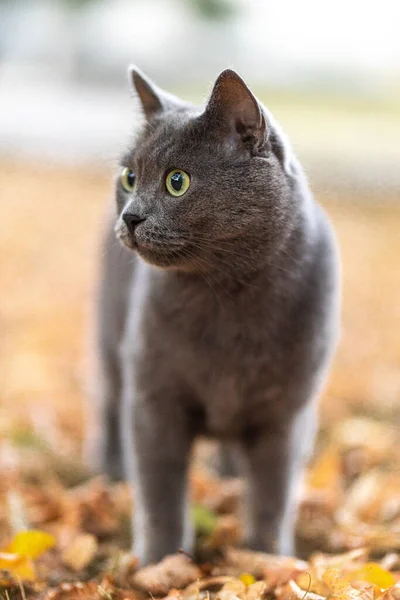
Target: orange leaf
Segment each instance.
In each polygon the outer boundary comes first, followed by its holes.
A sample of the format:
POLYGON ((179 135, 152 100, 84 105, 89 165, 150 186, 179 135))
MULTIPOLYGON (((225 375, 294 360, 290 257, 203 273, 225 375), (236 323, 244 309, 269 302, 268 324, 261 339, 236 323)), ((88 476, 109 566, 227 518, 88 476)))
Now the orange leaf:
POLYGON ((23 580, 35 580, 36 576, 33 564, 31 560, 26 556, 15 554, 0 552, 0 568, 9 572, 14 576, 19 578, 23 580))

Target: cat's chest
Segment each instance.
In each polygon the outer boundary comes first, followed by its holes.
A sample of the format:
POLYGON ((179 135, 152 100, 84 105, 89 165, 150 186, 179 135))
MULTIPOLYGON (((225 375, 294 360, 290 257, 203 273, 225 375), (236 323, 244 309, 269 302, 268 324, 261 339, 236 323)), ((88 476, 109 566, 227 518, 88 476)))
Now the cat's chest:
POLYGON ((158 340, 152 342, 162 344, 165 360, 170 361, 174 371, 188 383, 203 411, 206 432, 220 437, 234 435, 243 428, 249 401, 249 388, 258 387, 267 357, 268 326, 264 314, 254 302, 250 312, 243 298, 234 298, 220 292, 219 297, 206 293, 184 292, 173 299, 169 295, 170 303, 158 301, 154 303, 152 312, 158 323, 158 340))
POLYGON ((221 368, 223 363, 229 372, 229 366, 236 368, 244 349, 248 348, 254 340, 262 338, 266 326, 265 317, 256 305, 254 300, 246 302, 246 298, 241 295, 232 296, 226 291, 219 289, 193 289, 189 288, 158 295, 158 299, 154 303, 154 311, 161 326, 167 333, 167 337, 174 342, 175 347, 181 350, 182 354, 195 356, 198 362, 207 366, 207 370, 211 372, 216 368, 221 368))

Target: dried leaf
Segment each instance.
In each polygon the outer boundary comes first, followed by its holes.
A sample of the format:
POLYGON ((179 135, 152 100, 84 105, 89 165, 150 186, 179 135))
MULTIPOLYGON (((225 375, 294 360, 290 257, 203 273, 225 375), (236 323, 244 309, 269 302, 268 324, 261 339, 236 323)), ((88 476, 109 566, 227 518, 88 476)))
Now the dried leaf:
POLYGON ((206 589, 210 592, 214 592, 218 591, 230 583, 234 584, 237 580, 236 578, 228 576, 215 576, 213 577, 208 577, 197 580, 193 583, 187 586, 183 592, 184 598, 194 595, 198 596, 199 592, 206 589))
POLYGON ((231 592, 237 595, 240 595, 244 593, 246 589, 246 586, 244 582, 240 579, 232 579, 224 584, 221 590, 221 592, 231 592))
POLYGON ((337 569, 329 568, 325 572, 322 576, 323 581, 327 585, 335 599, 340 600, 360 600, 361 596, 361 592, 357 590, 349 584, 346 580, 342 578, 340 573, 337 569))
POLYGON ((265 581, 258 581, 249 585, 246 590, 244 596, 244 600, 260 600, 264 595, 267 590, 267 585, 265 581))
POLYGON ((62 559, 64 563, 75 571, 81 570, 87 567, 93 559, 98 549, 98 543, 96 537, 91 534, 79 534, 64 551, 62 555, 62 559))
POLYGON ((12 575, 22 580, 34 581, 36 577, 34 566, 31 559, 24 555, 7 553, 0 552, 0 569, 6 570, 12 575))
MULTIPOLYGON (((228 548, 225 555, 224 568, 230 568, 232 572, 237 571, 238 578, 244 572, 251 574, 257 579, 268 578, 272 573, 275 576, 282 573, 294 573, 308 569, 308 563, 292 557, 285 557, 235 548, 228 548)), ((287 581, 291 578, 290 576, 285 580, 287 581)))
POLYGON ((177 588, 183 588, 201 576, 201 570, 190 560, 182 554, 168 556, 159 563, 155 565, 150 565, 139 570, 133 575, 132 582, 138 587, 155 596, 165 596, 172 587, 177 588))
POLYGON ((384 569, 377 563, 371 562, 364 564, 360 569, 353 570, 346 574, 345 578, 348 582, 361 581, 377 585, 380 589, 386 589, 394 585, 396 581, 393 575, 388 571, 384 569))
POLYGON ((215 549, 237 544, 242 535, 241 525, 239 519, 233 515, 223 515, 217 519, 215 527, 209 536, 206 542, 208 548, 211 548, 215 549))
POLYGON ((253 584, 256 581, 254 576, 252 574, 248 573, 242 573, 239 578, 245 585, 245 586, 249 586, 253 584))
POLYGON ((303 589, 296 584, 292 579, 284 585, 278 588, 275 595, 278 600, 322 600, 326 597, 303 589))
POLYGON ((11 554, 23 555, 32 559, 35 559, 55 545, 55 537, 43 531, 35 530, 29 530, 27 531, 21 531, 16 534, 12 540, 6 547, 4 551, 11 554))
POLYGON ((311 487, 319 489, 330 489, 334 490, 341 487, 342 477, 341 463, 337 445, 331 444, 319 456, 312 467, 308 476, 308 483, 311 487))
POLYGON ((378 595, 378 600, 400 600, 400 583, 398 583, 392 587, 388 589, 379 596, 378 595))

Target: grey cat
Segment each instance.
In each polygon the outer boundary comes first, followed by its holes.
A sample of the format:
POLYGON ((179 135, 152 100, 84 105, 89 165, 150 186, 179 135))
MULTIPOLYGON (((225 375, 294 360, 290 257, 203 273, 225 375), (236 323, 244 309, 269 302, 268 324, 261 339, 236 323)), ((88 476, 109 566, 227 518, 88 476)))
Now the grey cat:
POLYGON ((124 155, 116 182, 117 221, 112 217, 106 238, 99 303, 99 432, 91 447, 98 468, 117 478, 126 473, 135 488, 134 551, 144 565, 182 548, 191 551, 193 536, 188 507, 187 470, 193 440, 199 435, 212 436, 236 451, 242 474, 247 478, 246 542, 251 548, 290 555, 294 553, 294 527, 299 487, 305 463, 312 449, 316 423, 316 402, 336 344, 339 318, 339 262, 335 240, 327 217, 311 195, 302 170, 278 124, 233 70, 221 72, 204 109, 199 109, 159 89, 136 68, 130 68, 130 76, 146 120, 131 150, 124 155))

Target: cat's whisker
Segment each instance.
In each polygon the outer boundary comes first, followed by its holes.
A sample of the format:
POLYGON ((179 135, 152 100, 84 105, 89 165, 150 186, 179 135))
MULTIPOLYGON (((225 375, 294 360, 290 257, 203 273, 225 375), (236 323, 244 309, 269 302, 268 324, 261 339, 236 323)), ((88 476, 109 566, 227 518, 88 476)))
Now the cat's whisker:
MULTIPOLYGON (((188 237, 180 237, 179 239, 201 250, 205 250, 204 245, 205 245, 211 250, 218 252, 222 252, 226 254, 240 258, 242 262, 247 262, 246 257, 241 253, 236 252, 229 248, 218 245, 209 237, 202 237, 196 234, 196 241, 188 237), (202 245, 195 242, 202 242, 202 245)), ((264 264, 272 268, 280 270, 280 271, 290 273, 291 271, 275 263, 269 261, 265 261, 264 264)), ((219 260, 228 266, 234 266, 229 263, 218 257, 219 260)), ((251 253, 252 248, 242 243, 243 248, 249 250, 251 253)), ((287 255, 295 261, 295 257, 287 253, 287 255)), ((251 285, 249 282, 242 282, 251 285)), ((234 241, 230 241, 231 245, 234 241)))

